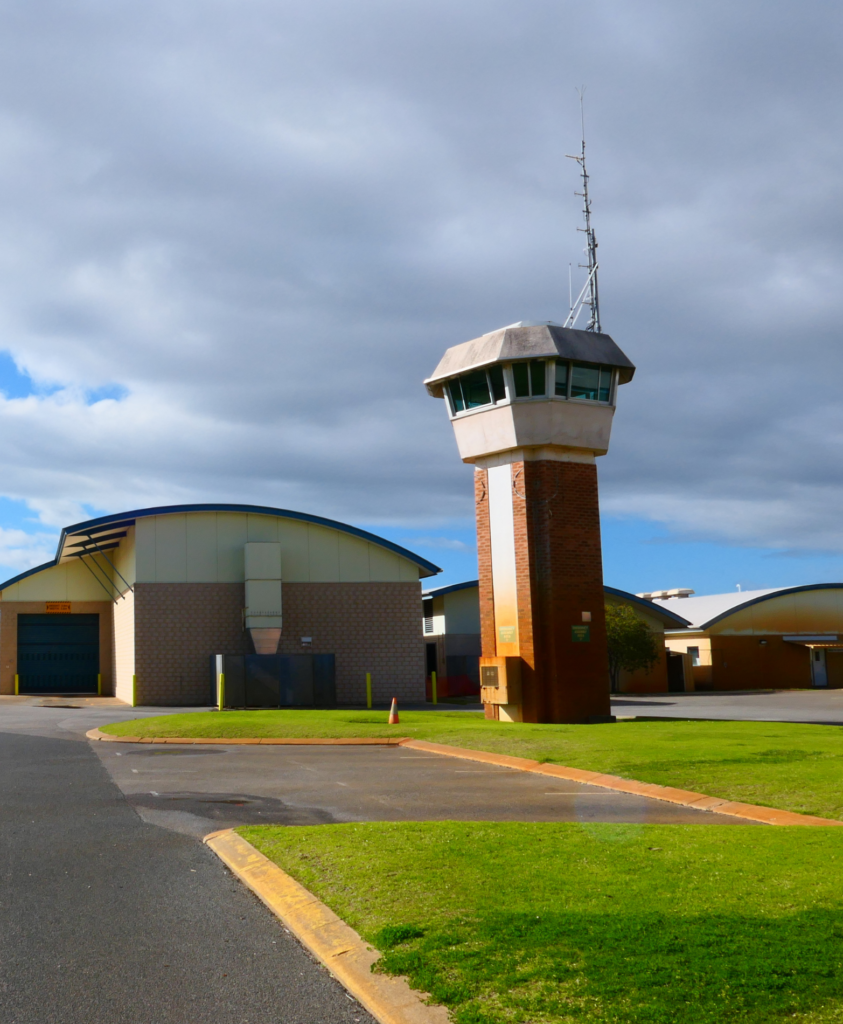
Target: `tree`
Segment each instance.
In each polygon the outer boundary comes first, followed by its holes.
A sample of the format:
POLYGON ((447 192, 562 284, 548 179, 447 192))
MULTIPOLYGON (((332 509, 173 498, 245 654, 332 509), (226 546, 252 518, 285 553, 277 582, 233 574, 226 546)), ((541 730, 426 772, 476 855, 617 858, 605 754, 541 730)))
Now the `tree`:
POLYGON ((656 637, 643 620, 638 617, 630 606, 625 604, 613 604, 606 602, 605 610, 608 653, 611 688, 612 693, 618 692, 621 671, 633 672, 650 669, 659 659, 659 648, 656 637))

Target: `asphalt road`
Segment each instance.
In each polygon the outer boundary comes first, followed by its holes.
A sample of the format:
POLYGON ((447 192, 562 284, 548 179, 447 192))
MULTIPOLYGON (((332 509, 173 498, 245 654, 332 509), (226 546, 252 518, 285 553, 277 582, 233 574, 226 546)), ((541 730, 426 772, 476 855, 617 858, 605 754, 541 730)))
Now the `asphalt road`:
POLYGON ((690 693, 647 695, 620 695, 612 697, 612 713, 618 716, 653 717, 806 723, 814 724, 843 725, 843 690, 832 689, 734 693, 690 693))
POLYGON ((216 828, 247 822, 277 822, 290 825, 338 821, 442 819, 744 823, 732 818, 538 776, 400 748, 162 747, 88 742, 84 732, 105 722, 180 710, 84 706, 33 706, 32 700, 0 699, 0 1023, 9 1024, 371 1024, 371 1020, 198 839, 216 828))
POLYGON ((2 1024, 285 1024, 371 1024, 372 1020, 223 866, 213 853, 194 838, 144 822, 130 806, 83 735, 86 728, 128 714, 4 704, 0 709, 0 1017, 2 1024))

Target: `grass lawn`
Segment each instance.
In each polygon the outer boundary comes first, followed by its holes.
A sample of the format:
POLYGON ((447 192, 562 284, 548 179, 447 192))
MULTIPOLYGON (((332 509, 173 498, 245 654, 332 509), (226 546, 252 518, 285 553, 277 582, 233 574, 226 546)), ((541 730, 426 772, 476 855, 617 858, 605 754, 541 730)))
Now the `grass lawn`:
POLYGON ((433 822, 348 824, 289 828, 268 826, 240 828, 240 833, 313 892, 384 954, 379 969, 409 976, 412 985, 449 1007, 457 1024, 584 1022, 591 1024, 763 1024, 783 1020, 814 1024, 843 1021, 843 835, 834 829, 586 824, 433 822))
POLYGON ((503 753, 697 791, 722 798, 760 804, 808 814, 843 819, 843 731, 837 727, 781 723, 700 721, 657 719, 594 725, 536 725, 493 722, 474 712, 403 712, 399 726, 387 726, 385 711, 268 710, 195 713, 126 721, 103 727, 103 731, 117 735, 152 736, 271 737, 409 736, 453 745, 503 753))

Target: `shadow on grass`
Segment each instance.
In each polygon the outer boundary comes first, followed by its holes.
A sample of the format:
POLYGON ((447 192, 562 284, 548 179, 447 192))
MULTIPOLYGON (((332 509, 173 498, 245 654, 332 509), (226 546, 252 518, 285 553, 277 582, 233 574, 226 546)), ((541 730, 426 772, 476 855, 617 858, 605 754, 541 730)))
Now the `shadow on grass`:
POLYGON ((392 926, 373 939, 385 951, 379 970, 408 976, 414 986, 450 1008, 456 1024, 511 1024, 515 1022, 586 1021, 592 1024, 720 1024, 731 1021, 752 1024, 809 1015, 812 1022, 843 1020, 843 916, 831 910, 819 909, 772 918, 731 915, 651 915, 560 913, 500 914, 453 921, 446 930, 420 930, 412 925, 392 926))

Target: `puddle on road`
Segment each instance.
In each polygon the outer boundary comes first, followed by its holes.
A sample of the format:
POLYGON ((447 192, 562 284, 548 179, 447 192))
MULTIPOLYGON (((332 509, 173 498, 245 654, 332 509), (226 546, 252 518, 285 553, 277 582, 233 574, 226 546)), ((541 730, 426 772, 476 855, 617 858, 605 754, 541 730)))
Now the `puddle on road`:
MULTIPOLYGON (((156 816, 161 814, 165 816, 176 812, 210 824, 205 833, 214 829, 254 824, 275 824, 288 826, 326 824, 340 821, 332 813, 317 808, 293 807, 276 798, 246 794, 208 793, 183 791, 164 794, 138 793, 127 795, 128 803, 146 820, 153 821, 156 816)), ((164 819, 154 821, 168 827, 164 819)))

